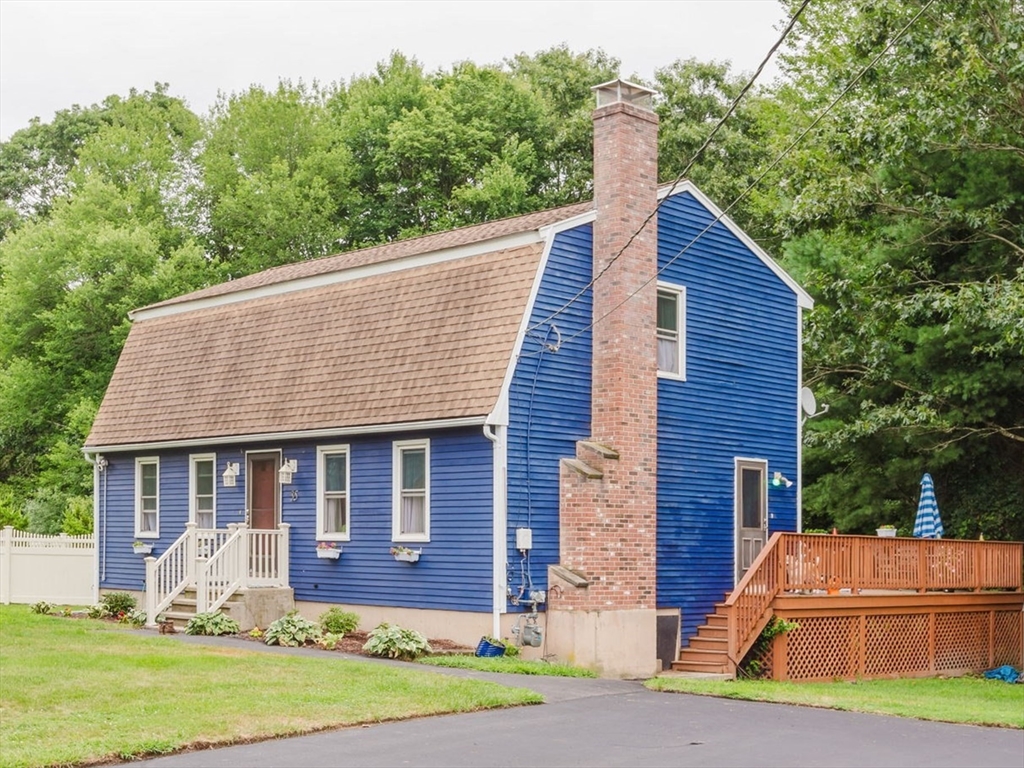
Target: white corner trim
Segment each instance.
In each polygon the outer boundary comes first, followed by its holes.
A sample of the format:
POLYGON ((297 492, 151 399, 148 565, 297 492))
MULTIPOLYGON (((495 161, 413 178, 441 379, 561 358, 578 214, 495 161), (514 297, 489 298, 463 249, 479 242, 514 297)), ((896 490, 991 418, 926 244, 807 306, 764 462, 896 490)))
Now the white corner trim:
POLYGON ((134 321, 154 319, 188 312, 321 287, 467 258, 500 250, 506 250, 540 242, 544 238, 537 229, 472 243, 344 269, 306 277, 302 277, 262 286, 166 305, 137 309, 128 313, 129 318, 134 321))
POLYGON ((500 615, 507 612, 507 496, 507 427, 484 425, 483 435, 492 442, 493 452, 492 475, 493 520, 492 539, 492 636, 500 638, 500 615))
POLYGON ((689 193, 750 250, 781 280, 796 294, 798 305, 803 308, 812 309, 814 303, 813 299, 793 278, 726 214, 689 180, 684 180, 674 186, 670 185, 658 189, 658 195, 659 201, 668 196, 670 191, 674 195, 685 192, 689 193))

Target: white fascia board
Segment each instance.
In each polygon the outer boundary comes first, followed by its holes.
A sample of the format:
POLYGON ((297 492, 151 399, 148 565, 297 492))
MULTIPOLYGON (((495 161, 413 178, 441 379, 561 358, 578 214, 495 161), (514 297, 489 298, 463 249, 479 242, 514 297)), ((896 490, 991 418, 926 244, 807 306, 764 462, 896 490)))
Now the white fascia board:
POLYGON ((85 454, 109 452, 147 451, 191 447, 246 444, 260 442, 277 442, 341 437, 357 435, 444 429, 484 425, 487 418, 480 416, 449 419, 324 429, 198 438, 146 443, 122 444, 103 446, 88 446, 82 449, 85 454))
POLYGON ((546 238, 533 283, 521 320, 516 339, 506 368, 506 372, 494 408, 487 418, 486 423, 490 425, 509 425, 509 405, 510 387, 524 342, 527 331, 555 238, 559 232, 587 223, 586 216, 593 220, 592 214, 583 214, 547 227, 541 230, 546 238))
POLYGON ((557 234, 592 222, 596 220, 596 208, 555 223, 540 228, 538 231, 541 236, 546 238, 550 235, 557 234))
POLYGON ((796 457, 797 461, 796 468, 796 482, 797 486, 796 501, 796 533, 803 533, 803 514, 802 510, 803 492, 803 473, 802 469, 803 457, 803 436, 804 416, 800 394, 803 383, 803 359, 802 346, 803 342, 802 319, 802 307, 797 307, 797 377, 798 385, 796 395, 796 457))
POLYGON ((663 187, 658 189, 658 199, 662 201, 666 197, 684 192, 689 192, 721 223, 748 248, 781 280, 796 294, 798 305, 803 308, 809 309, 813 308, 813 298, 727 215, 722 212, 714 203, 689 180, 685 180, 676 184, 663 187))
POLYGON ((204 298, 151 308, 142 308, 129 312, 129 318, 134 321, 152 319, 309 289, 322 287, 390 273, 452 261, 501 250, 506 250, 536 243, 542 241, 542 236, 536 229, 524 232, 435 251, 345 269, 204 298))

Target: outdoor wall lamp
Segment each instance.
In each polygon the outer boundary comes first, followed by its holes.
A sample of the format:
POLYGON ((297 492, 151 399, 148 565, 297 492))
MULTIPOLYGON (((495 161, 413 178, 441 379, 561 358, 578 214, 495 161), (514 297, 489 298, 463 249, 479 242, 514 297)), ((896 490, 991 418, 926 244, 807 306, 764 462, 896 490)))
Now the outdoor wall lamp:
POLYGON ((297 473, 297 460, 293 459, 286 459, 283 463, 279 471, 279 482, 282 484, 291 484, 293 481, 293 476, 296 471, 297 473))
POLYGON ((223 487, 235 487, 237 477, 240 471, 240 464, 237 462, 228 462, 225 470, 222 475, 223 487))
POLYGON ((792 486, 793 482, 787 478, 783 476, 781 472, 775 472, 771 482, 772 486, 779 487, 783 485, 788 488, 792 486))

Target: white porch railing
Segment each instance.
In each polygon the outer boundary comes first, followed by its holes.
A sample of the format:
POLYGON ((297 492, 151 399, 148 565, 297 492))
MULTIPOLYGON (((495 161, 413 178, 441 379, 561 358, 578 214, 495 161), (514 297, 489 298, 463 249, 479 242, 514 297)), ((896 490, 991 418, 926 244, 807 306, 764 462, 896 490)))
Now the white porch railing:
POLYGON ((193 585, 197 595, 197 612, 217 611, 237 590, 252 587, 270 587, 289 586, 289 561, 288 554, 289 524, 282 524, 277 530, 252 530, 241 524, 230 524, 227 530, 198 529, 195 523, 187 523, 185 532, 158 558, 146 557, 146 602, 147 624, 155 627, 157 616, 169 607, 177 596, 193 585))

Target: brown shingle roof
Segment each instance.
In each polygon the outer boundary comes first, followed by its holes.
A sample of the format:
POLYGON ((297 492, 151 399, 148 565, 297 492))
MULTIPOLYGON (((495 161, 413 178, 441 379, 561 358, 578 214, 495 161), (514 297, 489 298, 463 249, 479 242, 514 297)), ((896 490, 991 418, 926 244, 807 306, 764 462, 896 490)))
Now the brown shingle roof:
MULTIPOLYGON (((535 244, 293 292, 136 321, 132 328, 86 445, 94 447, 401 423, 488 415, 495 405, 544 246, 535 244)), ((374 262, 443 248, 543 226, 587 210, 586 205, 514 219, 415 240, 271 270, 178 299, 206 297, 374 262)))
POLYGON ((313 260, 283 265, 168 300, 151 306, 159 307, 222 295, 335 272, 485 241, 497 238, 536 230, 586 212, 593 210, 593 201, 576 204, 405 240, 313 260))

